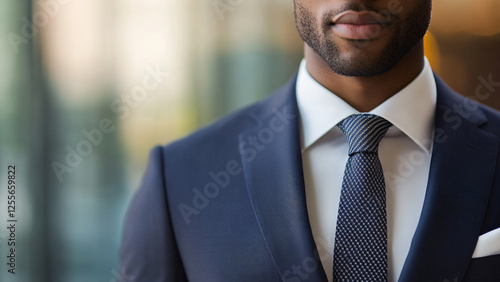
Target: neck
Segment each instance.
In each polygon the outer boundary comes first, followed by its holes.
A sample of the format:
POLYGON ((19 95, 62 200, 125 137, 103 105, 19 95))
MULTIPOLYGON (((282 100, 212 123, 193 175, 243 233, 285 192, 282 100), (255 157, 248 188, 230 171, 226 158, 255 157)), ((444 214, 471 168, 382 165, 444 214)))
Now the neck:
POLYGON ((334 93, 358 111, 363 112, 369 112, 398 92, 405 87, 419 75, 424 65, 424 60, 423 41, 415 49, 388 71, 379 75, 367 77, 353 77, 343 76, 334 72, 318 54, 314 52, 312 48, 305 44, 305 55, 308 71, 314 79, 327 89, 334 93))

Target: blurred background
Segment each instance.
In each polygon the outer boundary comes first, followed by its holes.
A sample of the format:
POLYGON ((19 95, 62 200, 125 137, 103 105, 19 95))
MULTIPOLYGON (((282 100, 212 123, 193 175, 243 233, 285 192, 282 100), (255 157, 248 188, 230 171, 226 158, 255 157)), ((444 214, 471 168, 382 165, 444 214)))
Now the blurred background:
MULTIPOLYGON (((292 0, 0 0, 0 274, 0 281, 62 281, 66 282, 119 281, 124 278, 119 272, 118 255, 123 218, 128 204, 142 177, 150 149, 156 144, 165 144, 215 120, 231 111, 263 98, 286 82, 295 72, 302 57, 302 43, 295 29, 292 0), (16 275, 7 273, 7 167, 10 163, 16 165, 17 186, 16 191, 16 275)), ((479 96, 475 94, 478 86, 489 80, 500 82, 500 0, 439 0, 434 3, 433 23, 426 39, 426 52, 434 69, 452 88, 500 110, 500 88, 483 87, 479 96)))

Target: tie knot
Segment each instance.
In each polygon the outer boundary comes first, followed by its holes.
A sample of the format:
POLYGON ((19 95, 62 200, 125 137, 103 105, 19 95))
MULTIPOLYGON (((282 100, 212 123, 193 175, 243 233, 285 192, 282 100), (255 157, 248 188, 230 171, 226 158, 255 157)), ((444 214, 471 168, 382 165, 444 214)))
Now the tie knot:
POLYGON ((349 145, 349 157, 356 153, 365 152, 377 153, 379 144, 381 140, 391 125, 391 123, 383 118, 372 114, 356 114, 348 117, 339 124, 339 128, 343 131, 347 138, 349 145))

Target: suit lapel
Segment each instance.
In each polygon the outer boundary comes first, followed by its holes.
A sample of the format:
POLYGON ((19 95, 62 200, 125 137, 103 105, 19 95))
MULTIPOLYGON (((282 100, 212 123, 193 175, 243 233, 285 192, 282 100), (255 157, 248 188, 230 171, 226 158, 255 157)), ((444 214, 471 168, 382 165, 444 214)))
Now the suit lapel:
POLYGON ((485 115, 475 106, 448 88, 437 76, 438 96, 435 125, 436 129, 428 185, 421 216, 406 260, 399 281, 453 281, 463 277, 474 250, 481 227, 493 181, 498 144, 498 140, 491 134, 480 129, 481 125, 487 122, 485 115))
POLYGON ((251 115, 255 122, 255 127, 239 135, 239 146, 249 196, 257 219, 268 248, 284 281, 292 278, 305 279, 312 281, 326 281, 326 277, 318 257, 309 222, 306 204, 301 155, 299 124, 299 116, 295 94, 296 75, 285 87, 279 90, 266 101, 261 104, 251 115))

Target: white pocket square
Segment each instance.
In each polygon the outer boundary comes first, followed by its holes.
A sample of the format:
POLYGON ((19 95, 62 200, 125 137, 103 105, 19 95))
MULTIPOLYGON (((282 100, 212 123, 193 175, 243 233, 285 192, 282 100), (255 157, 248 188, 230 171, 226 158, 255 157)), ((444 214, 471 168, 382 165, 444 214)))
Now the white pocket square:
POLYGON ((500 228, 497 228, 480 236, 478 239, 475 250, 473 254, 472 258, 477 258, 495 255, 500 255, 500 228))

